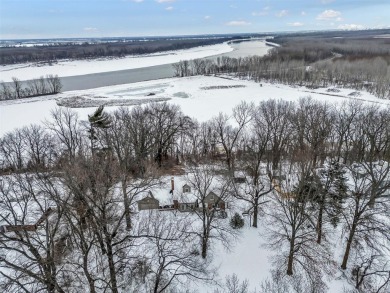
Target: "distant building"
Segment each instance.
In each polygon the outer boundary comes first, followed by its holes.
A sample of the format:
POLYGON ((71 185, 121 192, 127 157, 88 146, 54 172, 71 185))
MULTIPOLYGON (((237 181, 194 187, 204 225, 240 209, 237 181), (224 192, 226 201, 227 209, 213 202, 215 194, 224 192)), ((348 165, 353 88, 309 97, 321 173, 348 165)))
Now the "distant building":
POLYGON ((238 171, 234 172, 234 175, 233 180, 235 183, 239 183, 239 184, 247 182, 246 181, 246 177, 244 172, 236 172, 238 171))
POLYGON ((205 197, 204 202, 207 208, 212 209, 210 208, 215 208, 225 210, 226 206, 226 204, 224 200, 223 200, 217 195, 213 192, 211 192, 205 197))
POLYGON ((189 212, 197 210, 199 207, 198 200, 196 199, 192 200, 190 199, 188 200, 179 202, 178 200, 174 200, 174 208, 182 212, 189 212))
POLYGON ((188 184, 184 184, 182 188, 183 193, 190 193, 191 192, 191 188, 188 184))
MULTIPOLYGON (((201 206, 197 196, 191 193, 191 187, 187 184, 183 184, 183 193, 180 197, 173 200, 173 204, 168 204, 161 207, 159 200, 155 198, 152 192, 150 190, 145 197, 137 201, 139 211, 157 209, 162 211, 165 210, 177 210, 181 212, 191 212, 198 211, 201 206)), ((210 192, 205 198, 204 203, 206 208, 210 209, 214 208, 218 210, 225 211, 226 205, 225 201, 220 198, 219 196, 212 192, 210 192)))
POLYGON ((138 206, 138 210, 144 210, 159 209, 159 202, 153 195, 151 191, 149 191, 147 196, 137 202, 138 206))

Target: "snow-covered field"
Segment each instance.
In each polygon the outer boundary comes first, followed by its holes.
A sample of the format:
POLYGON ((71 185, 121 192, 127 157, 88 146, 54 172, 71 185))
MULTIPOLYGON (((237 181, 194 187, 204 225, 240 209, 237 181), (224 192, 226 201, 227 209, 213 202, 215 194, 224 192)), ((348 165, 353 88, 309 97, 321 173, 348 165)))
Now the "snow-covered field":
MULTIPOLYGON (((56 107, 58 103, 69 102, 70 98, 77 96, 77 107, 85 108, 75 108, 82 119, 86 119, 88 114, 92 113, 97 106, 108 104, 132 105, 150 101, 154 99, 160 100, 164 99, 180 106, 185 114, 200 121, 206 121, 221 112, 230 113, 233 106, 243 101, 258 103, 263 100, 272 99, 280 99, 295 101, 302 97, 310 96, 315 99, 332 103, 336 103, 355 99, 370 103, 389 105, 390 101, 379 99, 366 92, 357 92, 351 89, 339 89, 335 91, 325 88, 310 90, 304 87, 293 87, 285 85, 264 83, 261 86, 253 81, 241 80, 224 76, 220 77, 208 76, 199 76, 184 78, 175 78, 142 82, 130 84, 98 88, 89 90, 65 92, 54 96, 42 97, 11 101, 0 102, 0 136, 18 127, 22 127, 33 123, 40 124, 46 119, 50 119, 50 111, 56 107)), ((107 111, 115 110, 117 106, 106 106, 107 111)))
POLYGON ((122 58, 106 58, 86 60, 68 61, 60 61, 51 65, 45 63, 43 64, 35 63, 0 66, 0 81, 8 82, 12 80, 12 77, 16 77, 21 80, 27 80, 37 78, 51 74, 58 75, 59 77, 74 76, 96 73, 107 72, 122 70, 141 68, 159 65, 175 63, 184 60, 188 60, 213 56, 233 51, 235 49, 225 42, 225 43, 182 50, 164 52, 146 55, 129 56, 122 58))

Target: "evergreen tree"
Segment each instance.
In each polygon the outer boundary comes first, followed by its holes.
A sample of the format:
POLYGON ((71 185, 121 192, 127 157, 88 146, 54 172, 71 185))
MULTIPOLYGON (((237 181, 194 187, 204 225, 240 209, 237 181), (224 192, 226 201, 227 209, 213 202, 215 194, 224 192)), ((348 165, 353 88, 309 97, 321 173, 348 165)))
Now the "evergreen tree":
POLYGON ((91 147, 93 153, 94 151, 95 147, 94 145, 94 141, 98 140, 97 133, 97 129, 106 129, 110 127, 111 125, 111 117, 105 112, 104 111, 104 106, 99 106, 92 115, 88 115, 88 119, 90 126, 89 131, 88 129, 89 135, 89 137, 91 141, 91 147))
POLYGON ((345 171, 340 163, 335 160, 333 160, 318 170, 318 176, 321 183, 321 190, 318 195, 317 200, 318 207, 317 230, 317 242, 321 243, 323 231, 323 222, 326 221, 331 223, 334 227, 337 226, 343 203, 346 195, 347 189, 345 171))
POLYGON ((237 213, 236 212, 232 218, 231 217, 230 224, 233 229, 239 229, 243 227, 244 225, 244 221, 242 217, 237 213))
POLYGON ((325 211, 331 223, 336 226, 339 221, 339 218, 344 200, 346 196, 347 188, 346 183, 347 179, 345 174, 346 172, 340 163, 336 161, 331 161, 324 169, 320 170, 320 177, 323 184, 324 192, 326 194, 326 198, 325 211))

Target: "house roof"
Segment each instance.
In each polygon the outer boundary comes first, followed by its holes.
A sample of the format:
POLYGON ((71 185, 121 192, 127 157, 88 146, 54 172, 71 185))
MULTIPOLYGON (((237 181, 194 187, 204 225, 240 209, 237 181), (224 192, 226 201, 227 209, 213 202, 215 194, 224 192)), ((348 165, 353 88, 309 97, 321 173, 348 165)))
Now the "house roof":
POLYGON ((179 203, 193 203, 197 201, 198 199, 199 198, 192 193, 187 193, 180 195, 178 198, 179 203))
POLYGON ((223 200, 217 195, 213 192, 211 192, 213 191, 209 192, 205 199, 207 201, 211 200, 211 198, 212 196, 218 200, 213 200, 215 201, 224 202, 224 200, 223 200))
POLYGON ((156 199, 151 191, 148 191, 147 195, 143 198, 137 201, 140 202, 146 202, 151 200, 153 201, 157 201, 158 203, 158 199, 156 199))

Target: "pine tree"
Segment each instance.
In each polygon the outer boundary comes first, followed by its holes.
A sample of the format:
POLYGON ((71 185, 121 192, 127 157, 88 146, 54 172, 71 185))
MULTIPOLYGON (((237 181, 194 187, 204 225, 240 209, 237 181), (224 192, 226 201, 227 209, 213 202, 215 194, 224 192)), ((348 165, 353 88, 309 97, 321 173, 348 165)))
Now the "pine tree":
POLYGON ((97 110, 92 115, 88 115, 88 119, 91 125, 91 127, 100 128, 109 128, 111 125, 111 118, 106 112, 102 112, 104 111, 104 106, 99 106, 97 110))
POLYGON ((98 139, 97 134, 97 129, 106 129, 110 127, 111 125, 111 117, 105 112, 104 111, 104 106, 99 106, 96 110, 92 115, 88 115, 88 120, 90 124, 90 127, 88 131, 89 133, 89 138, 91 141, 91 147, 93 153, 95 148, 94 144, 94 140, 95 141, 98 139))
POLYGON ((324 191, 327 195, 327 203, 325 207, 325 210, 331 222, 335 227, 339 221, 339 217, 346 194, 347 190, 347 186, 346 183, 347 179, 345 174, 346 172, 340 163, 336 161, 331 161, 329 165, 323 171, 321 175, 322 179, 324 183, 324 191))
POLYGON ((232 218, 231 217, 230 224, 233 229, 239 229, 243 227, 244 225, 244 221, 242 217, 237 213, 236 212, 232 218))
POLYGON ((334 226, 337 226, 343 203, 347 190, 345 171, 340 163, 334 160, 318 171, 318 176, 321 183, 321 190, 317 199, 318 208, 317 229, 317 242, 321 244, 324 218, 334 226))

